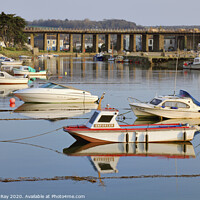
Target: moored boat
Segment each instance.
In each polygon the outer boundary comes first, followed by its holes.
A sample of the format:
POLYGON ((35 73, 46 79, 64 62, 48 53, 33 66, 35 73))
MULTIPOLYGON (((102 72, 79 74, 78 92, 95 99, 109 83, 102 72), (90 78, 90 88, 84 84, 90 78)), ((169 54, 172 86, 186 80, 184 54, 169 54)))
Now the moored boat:
POLYGON ((108 108, 102 109, 99 107, 94 113, 86 125, 71 126, 67 126, 62 129, 67 132, 71 135, 78 140, 85 140, 91 142, 120 142, 124 143, 135 142, 143 143, 154 142, 169 142, 186 141, 190 141, 192 140, 197 129, 195 126, 191 126, 187 124, 157 124, 135 125, 119 125, 116 120, 117 114, 118 116, 119 111, 113 108, 108 108))
POLYGON ((2 71, 0 71, 0 84, 3 85, 11 85, 15 84, 13 85, 20 84, 28 84, 28 78, 17 78, 13 76, 12 76, 6 72, 2 71))
POLYGON ((45 83, 47 84, 42 85, 38 88, 30 88, 22 90, 17 90, 19 91, 14 92, 14 95, 18 97, 20 99, 25 102, 32 103, 84 103, 95 102, 98 100, 98 96, 93 95, 89 92, 71 87, 69 86, 62 85, 55 83, 51 82, 45 83))
POLYGON ((103 61, 103 53, 100 53, 96 54, 93 58, 94 61, 103 61))
POLYGON ((184 62, 183 67, 183 69, 198 69, 199 71, 200 67, 200 57, 196 57, 196 59, 195 57, 193 62, 184 62))
POLYGON ((137 117, 152 117, 173 118, 200 118, 200 102, 199 102, 195 99, 187 92, 183 90, 180 90, 179 95, 174 95, 158 96, 154 97, 151 101, 147 102, 142 102, 134 98, 129 97, 129 101, 131 98, 132 100, 129 104, 134 113, 137 117))
POLYGON ((34 77, 42 78, 46 78, 47 73, 46 70, 42 70, 38 72, 36 70, 29 66, 21 66, 18 68, 13 68, 13 72, 15 76, 18 76, 23 77, 27 75, 28 76, 31 78, 36 78, 34 77))
POLYGON ((18 61, 20 60, 17 61, 13 59, 9 58, 7 58, 2 61, 1 62, 2 65, 22 65, 23 61, 18 61))

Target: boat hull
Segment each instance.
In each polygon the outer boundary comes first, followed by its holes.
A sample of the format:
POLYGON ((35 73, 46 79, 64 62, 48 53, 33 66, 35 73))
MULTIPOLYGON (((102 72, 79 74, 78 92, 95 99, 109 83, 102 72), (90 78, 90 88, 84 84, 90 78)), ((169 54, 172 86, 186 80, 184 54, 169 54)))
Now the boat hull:
POLYGON ((89 130, 83 131, 75 129, 75 130, 64 127, 64 131, 68 132, 71 135, 76 139, 78 140, 82 139, 87 141, 90 142, 109 142, 134 143, 141 143, 162 142, 171 142, 190 141, 193 139, 196 129, 194 128, 186 128, 188 129, 183 128, 157 129, 151 130, 147 129, 139 130, 129 130, 125 129, 119 130, 89 130))
POLYGON ((23 84, 27 84, 28 83, 28 79, 17 79, 19 78, 13 79, 15 78, 11 79, 12 78, 8 79, 2 79, 4 80, 0 79, 0 85, 14 85, 23 84))
POLYGON ((159 108, 153 107, 149 107, 144 105, 144 106, 140 104, 140 105, 129 104, 132 110, 137 117, 155 117, 172 118, 178 118, 176 119, 183 118, 200 118, 200 112, 196 111, 195 113, 195 111, 179 109, 171 109, 163 108, 157 107, 159 108))
POLYGON ((22 65, 23 61, 4 61, 0 63, 3 65, 22 65))
POLYGON ((183 69, 194 69, 199 70, 200 68, 200 64, 190 64, 188 65, 183 65, 183 69))
POLYGON ((71 102, 78 103, 88 103, 86 102, 92 103, 97 101, 98 99, 98 97, 97 96, 93 96, 75 95, 65 94, 47 93, 42 94, 40 93, 15 93, 16 96, 23 101, 29 103, 73 103, 71 102))
POLYGON ((27 75, 31 78, 35 78, 36 77, 41 78, 39 77, 43 78, 46 78, 46 71, 36 72, 31 72, 16 70, 14 68, 13 72, 14 70, 14 76, 23 77, 26 75, 27 75))

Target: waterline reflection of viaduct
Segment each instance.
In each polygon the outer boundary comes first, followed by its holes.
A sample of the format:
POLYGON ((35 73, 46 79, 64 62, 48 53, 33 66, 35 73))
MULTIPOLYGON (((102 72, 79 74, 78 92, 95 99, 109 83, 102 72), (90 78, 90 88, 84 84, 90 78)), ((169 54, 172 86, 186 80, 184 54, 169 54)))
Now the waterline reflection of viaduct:
POLYGON ((198 45, 200 42, 200 29, 180 29, 176 30, 160 29, 129 29, 125 30, 121 29, 117 30, 99 29, 87 29, 81 30, 54 28, 25 27, 24 33, 30 34, 30 43, 33 48, 34 46, 34 35, 39 34, 43 34, 43 49, 47 51, 47 34, 56 34, 56 39, 57 51, 60 51, 60 36, 62 34, 69 34, 69 51, 73 53, 73 34, 81 34, 81 51, 85 53, 85 35, 89 34, 93 36, 93 52, 98 53, 99 50, 98 47, 99 34, 105 35, 105 46, 107 52, 111 47, 111 35, 117 35, 117 51, 124 51, 124 44, 123 35, 129 35, 129 52, 136 52, 136 35, 142 35, 142 52, 149 52, 148 45, 148 40, 151 35, 153 38, 153 51, 157 52, 164 50, 164 37, 171 36, 175 37, 176 45, 175 49, 179 46, 179 50, 190 49, 197 49, 198 45))

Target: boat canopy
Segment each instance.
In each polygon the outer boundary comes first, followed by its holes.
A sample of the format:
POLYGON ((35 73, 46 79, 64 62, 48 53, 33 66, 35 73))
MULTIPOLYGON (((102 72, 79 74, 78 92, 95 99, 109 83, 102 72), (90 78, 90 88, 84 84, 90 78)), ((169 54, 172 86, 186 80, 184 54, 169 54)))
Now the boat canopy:
POLYGON ((29 66, 28 67, 28 71, 31 72, 35 72, 37 71, 33 68, 29 66))
POLYGON ((86 92, 86 91, 71 87, 72 86, 67 86, 58 84, 53 82, 49 82, 44 84, 38 87, 41 88, 45 88, 60 89, 71 89, 81 91, 86 92))
POLYGON ((197 105, 198 106, 200 106, 200 102, 198 101, 194 98, 187 92, 183 90, 180 90, 179 93, 179 97, 188 97, 192 99, 193 103, 197 105))

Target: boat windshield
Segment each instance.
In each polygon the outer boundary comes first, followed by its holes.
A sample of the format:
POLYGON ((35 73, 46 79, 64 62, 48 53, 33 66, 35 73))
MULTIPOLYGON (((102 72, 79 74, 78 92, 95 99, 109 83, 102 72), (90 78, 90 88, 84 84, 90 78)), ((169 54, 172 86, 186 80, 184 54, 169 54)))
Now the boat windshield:
POLYGON ((91 118, 90 117, 89 123, 93 124, 99 113, 98 112, 94 112, 94 113, 91 118))
POLYGON ((154 98, 150 103, 150 104, 157 105, 161 103, 162 101, 162 100, 154 98))
POLYGON ((188 97, 192 99, 193 103, 197 105, 198 106, 200 106, 200 102, 198 101, 194 98, 187 92, 183 90, 180 90, 179 95, 177 96, 182 97, 188 97))
POLYGON ((38 88, 48 88, 61 89, 68 89, 68 87, 60 85, 53 83, 47 83, 42 85, 38 88))

